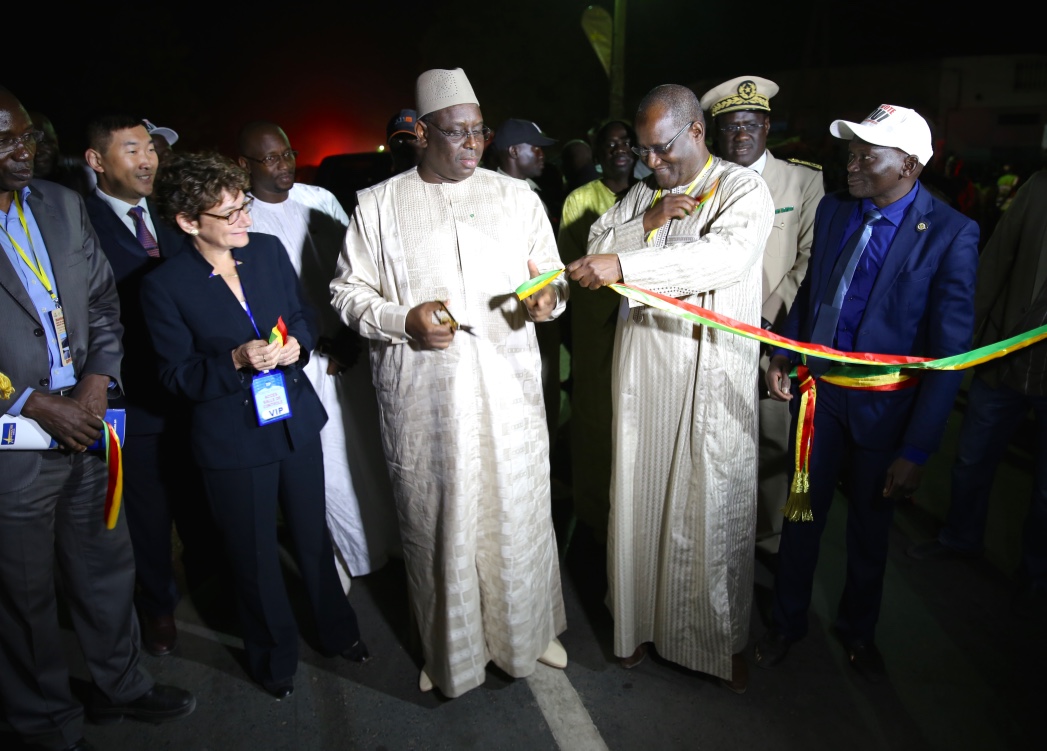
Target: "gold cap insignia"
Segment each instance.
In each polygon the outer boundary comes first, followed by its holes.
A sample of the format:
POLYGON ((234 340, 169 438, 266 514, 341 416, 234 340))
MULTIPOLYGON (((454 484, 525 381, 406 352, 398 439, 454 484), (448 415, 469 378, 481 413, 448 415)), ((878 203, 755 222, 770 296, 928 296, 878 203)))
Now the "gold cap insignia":
POLYGON ((741 76, 725 82, 707 92, 701 98, 701 106, 713 117, 730 112, 743 110, 758 111, 771 111, 769 100, 778 93, 779 88, 777 84, 767 79, 756 76, 741 76))

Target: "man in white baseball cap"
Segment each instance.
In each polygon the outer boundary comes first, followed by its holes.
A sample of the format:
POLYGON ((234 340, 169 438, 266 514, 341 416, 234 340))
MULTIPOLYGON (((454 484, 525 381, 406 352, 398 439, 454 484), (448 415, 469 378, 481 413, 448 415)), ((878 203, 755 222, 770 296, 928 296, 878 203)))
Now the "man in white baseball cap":
MULTIPOLYGON (((847 192, 827 195, 818 206, 809 268, 781 333, 787 337, 832 347, 840 351, 938 358, 965 352, 970 346, 974 323, 973 303, 978 256, 978 225, 931 195, 917 179, 933 152, 930 130, 925 120, 911 109, 883 103, 860 123, 837 120, 830 125, 832 135, 848 141, 847 192)), ((959 371, 925 371, 919 378, 901 372, 887 384, 858 384, 827 359, 808 357, 805 365, 816 380, 803 380, 806 393, 814 382, 817 394, 807 474, 797 469, 781 539, 770 629, 756 645, 756 664, 773 668, 806 632, 820 538, 839 478, 847 498, 847 574, 834 628, 853 668, 873 682, 885 676, 884 661, 873 640, 881 604, 894 502, 910 497, 919 486, 927 458, 938 449, 963 373, 959 371)), ((766 374, 770 396, 787 402, 802 387, 790 388, 789 371, 799 362, 794 352, 776 350, 766 374)))
POLYGON ((846 140, 858 138, 869 144, 896 148, 907 154, 915 155, 921 166, 926 166, 933 155, 931 132, 926 120, 913 109, 887 104, 881 104, 860 123, 856 123, 843 120, 835 120, 830 126, 830 131, 833 136, 846 140))
POLYGON ((157 126, 147 119, 143 119, 142 122, 144 124, 152 139, 156 153, 161 164, 165 161, 170 154, 173 146, 178 141, 179 137, 177 132, 170 128, 157 126))

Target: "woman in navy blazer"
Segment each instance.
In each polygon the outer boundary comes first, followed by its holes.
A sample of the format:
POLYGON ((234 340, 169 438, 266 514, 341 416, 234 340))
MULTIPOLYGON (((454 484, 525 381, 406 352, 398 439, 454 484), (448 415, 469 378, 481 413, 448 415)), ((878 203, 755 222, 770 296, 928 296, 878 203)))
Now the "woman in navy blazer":
POLYGON ((305 309, 296 274, 280 241, 271 235, 247 234, 251 224, 248 174, 229 160, 216 154, 177 154, 161 173, 154 193, 161 215, 190 236, 195 251, 179 254, 146 276, 142 284, 143 310, 159 362, 161 380, 168 389, 193 401, 192 448, 203 475, 212 511, 223 533, 237 588, 236 596, 250 672, 277 699, 291 695, 298 658, 298 632, 282 579, 277 542, 277 503, 282 510, 316 621, 322 650, 360 662, 368 658, 353 611, 341 589, 326 525, 323 463, 319 432, 328 417, 301 368, 315 344, 316 331, 305 309), (255 377, 268 371, 283 374, 291 418, 260 425, 251 388, 255 377), (268 334, 282 316, 288 331, 286 342, 267 342, 268 334))

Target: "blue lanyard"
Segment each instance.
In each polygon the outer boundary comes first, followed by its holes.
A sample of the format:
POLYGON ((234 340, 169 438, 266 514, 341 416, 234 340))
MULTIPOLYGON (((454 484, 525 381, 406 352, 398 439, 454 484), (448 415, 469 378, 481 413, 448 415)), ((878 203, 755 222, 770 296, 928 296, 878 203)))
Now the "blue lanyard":
POLYGON ((259 328, 257 326, 250 307, 245 294, 244 301, 244 306, 245 310, 254 329, 259 339, 263 339, 262 338, 259 328))

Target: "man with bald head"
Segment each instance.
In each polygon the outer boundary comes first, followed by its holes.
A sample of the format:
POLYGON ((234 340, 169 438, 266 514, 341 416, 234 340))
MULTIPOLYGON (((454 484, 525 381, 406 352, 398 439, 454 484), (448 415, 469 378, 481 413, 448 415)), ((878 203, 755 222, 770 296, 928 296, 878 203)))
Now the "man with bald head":
MULTIPOLYGON (((610 598, 615 622, 615 652, 627 669, 641 662, 652 642, 660 655, 687 668, 715 675, 736 693, 746 690, 746 669, 741 653, 747 642, 751 607, 756 499, 757 380, 759 348, 756 342, 693 324, 674 315, 633 303, 623 304, 618 317, 613 376, 613 471, 608 541, 610 598)), ((755 326, 760 325, 762 252, 772 225, 773 205, 765 183, 755 172, 710 155, 705 145, 705 122, 696 95, 684 86, 666 85, 653 89, 640 103, 635 122, 637 144, 633 149, 653 172, 591 227, 587 255, 567 266, 569 276, 591 290, 620 281, 692 303, 755 326)))
POLYGON ((243 127, 238 137, 239 163, 251 175, 252 231, 274 235, 281 240, 301 281, 306 298, 318 314, 320 338, 304 369, 330 418, 321 431, 326 483, 326 514, 336 554, 336 565, 344 591, 349 591, 351 577, 368 574, 386 564, 390 552, 398 548, 398 538, 387 469, 379 446, 377 410, 368 366, 358 361, 359 337, 342 323, 330 303, 330 285, 350 220, 334 195, 322 187, 295 182, 296 154, 282 128, 273 122, 253 121, 243 127))
MULTIPOLYGON (((848 142, 847 191, 826 196, 818 206, 809 268, 782 332, 785 336, 845 351, 939 358, 966 352, 972 339, 979 230, 977 224, 933 197, 917 180, 933 154, 930 128, 916 110, 882 103, 860 123, 837 120, 830 125, 830 134, 848 142)), ((795 498, 809 497, 808 519, 786 520, 782 531, 771 628, 756 645, 756 664, 770 669, 782 661, 793 643, 805 636, 821 533, 839 480, 847 497, 847 574, 834 628, 853 668, 873 682, 884 676, 883 659, 873 640, 879 615, 894 504, 918 489, 926 460, 937 449, 963 375, 960 371, 923 371, 919 377, 902 376, 865 390, 831 367, 831 361, 810 357, 805 364, 814 378, 816 396, 809 464, 809 493, 794 480, 795 498)), ((766 376, 771 397, 795 403, 788 373, 799 361, 794 353, 779 350, 772 359, 766 376)), ((803 378, 803 388, 809 389, 812 380, 803 378)))
POLYGON ((532 674, 537 660, 562 669, 567 655, 555 637, 566 628, 550 505, 549 451, 535 326, 562 313, 568 291, 563 276, 522 299, 513 292, 530 278, 561 268, 551 227, 539 199, 525 182, 478 167, 489 134, 474 92, 462 69, 423 72, 417 83, 417 136, 424 151, 419 166, 361 192, 332 287, 333 304, 347 322, 371 340, 370 361, 381 410, 384 447, 392 475, 412 607, 420 631, 425 663, 418 682, 424 692, 436 686, 450 698, 483 684, 488 660, 515 678, 532 674))

